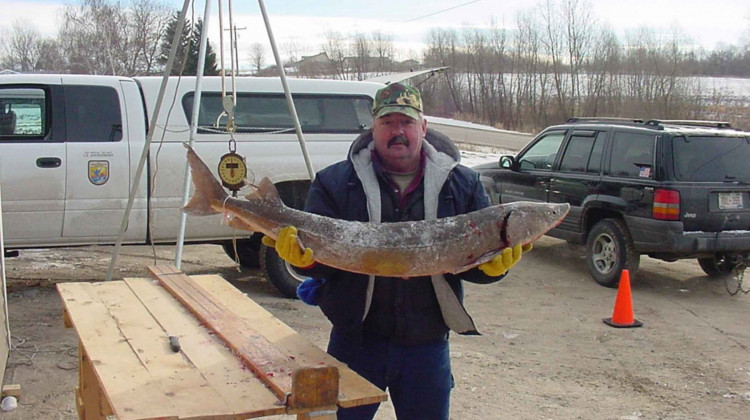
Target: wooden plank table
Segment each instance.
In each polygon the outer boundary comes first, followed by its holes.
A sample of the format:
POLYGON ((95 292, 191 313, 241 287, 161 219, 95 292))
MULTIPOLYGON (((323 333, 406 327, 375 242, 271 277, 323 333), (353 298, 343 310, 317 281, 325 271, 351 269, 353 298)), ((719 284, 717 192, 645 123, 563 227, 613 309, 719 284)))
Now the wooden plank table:
MULTIPOLYGON (((77 390, 77 405, 80 419, 104 419, 112 415, 121 419, 241 419, 283 414, 296 414, 298 418, 335 418, 336 406, 349 407, 385 401, 385 393, 315 346, 216 274, 189 277, 202 292, 215 302, 221 302, 233 326, 248 331, 243 337, 235 337, 245 348, 229 345, 213 332, 212 325, 206 325, 193 315, 194 308, 186 307, 154 279, 138 278, 96 283, 61 283, 56 286, 62 298, 66 325, 74 327, 79 338, 79 386, 77 390), (272 346, 272 353, 284 357, 267 363, 276 371, 290 372, 319 367, 336 367, 339 378, 335 405, 312 406, 293 402, 304 400, 300 391, 286 391, 289 398, 281 398, 274 386, 268 384, 271 371, 261 381, 249 364, 258 342, 262 349, 272 346), (170 335, 179 338, 180 349, 176 352, 170 348, 170 335), (278 366, 288 362, 288 367, 278 366)), ((289 379, 278 374, 278 388, 284 390, 289 379)), ((306 400, 327 404, 324 393, 306 400)), ((254 360, 263 369, 263 360, 254 360)), ((307 379, 316 380, 314 374, 307 379)))

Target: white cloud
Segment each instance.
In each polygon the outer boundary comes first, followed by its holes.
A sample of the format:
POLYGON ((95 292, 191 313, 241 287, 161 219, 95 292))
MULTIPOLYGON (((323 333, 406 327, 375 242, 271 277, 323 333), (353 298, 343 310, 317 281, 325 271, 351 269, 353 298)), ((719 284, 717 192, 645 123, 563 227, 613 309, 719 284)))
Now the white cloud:
POLYGON ((3 1, 2 8, 2 13, 0 13, 0 28, 9 28, 15 21, 27 22, 35 27, 42 35, 49 36, 53 36, 57 34, 58 26, 58 15, 63 10, 64 6, 60 4, 49 4, 33 3, 18 1, 3 1))

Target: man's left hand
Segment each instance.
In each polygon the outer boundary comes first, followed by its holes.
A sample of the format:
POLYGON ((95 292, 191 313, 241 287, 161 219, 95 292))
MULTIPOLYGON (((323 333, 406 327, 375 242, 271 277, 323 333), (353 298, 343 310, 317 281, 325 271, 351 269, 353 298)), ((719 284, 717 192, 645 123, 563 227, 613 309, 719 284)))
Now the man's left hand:
POLYGON ((504 249, 500 254, 496 256, 490 261, 479 265, 478 268, 488 276, 496 277, 504 274, 520 260, 524 252, 529 252, 532 248, 532 244, 530 243, 525 245, 517 245, 511 248, 504 249))

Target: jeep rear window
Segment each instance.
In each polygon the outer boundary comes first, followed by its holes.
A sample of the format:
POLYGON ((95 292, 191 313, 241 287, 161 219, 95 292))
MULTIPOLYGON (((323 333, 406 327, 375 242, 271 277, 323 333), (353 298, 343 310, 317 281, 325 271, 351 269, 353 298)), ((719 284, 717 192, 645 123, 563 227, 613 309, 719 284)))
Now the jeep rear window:
POLYGON ((655 137, 649 134, 640 134, 624 132, 617 132, 614 137, 611 154, 610 175, 618 177, 643 178, 651 178, 653 166, 655 137))
MULTIPOLYGON (((303 132, 312 133, 354 133, 362 131, 372 125, 371 111, 373 102, 369 96, 320 95, 300 94, 293 96, 295 106, 303 132)), ((235 110, 235 123, 237 132, 246 132, 294 133, 294 126, 284 94, 239 94, 235 110)), ((202 93, 198 119, 199 133, 222 133, 226 131, 227 116, 223 111, 221 94, 217 92, 202 93)), ((189 93, 183 99, 183 107, 188 121, 190 121, 193 103, 193 93, 189 93)))
POLYGON ((673 139, 672 145, 673 157, 673 165, 676 179, 684 181, 711 181, 715 182, 734 181, 750 181, 750 139, 743 137, 710 137, 688 136, 673 139))
POLYGON ((600 169, 600 165, 604 142, 606 136, 606 132, 579 134, 574 132, 571 136, 560 164, 560 170, 570 172, 583 172, 598 173, 600 169))

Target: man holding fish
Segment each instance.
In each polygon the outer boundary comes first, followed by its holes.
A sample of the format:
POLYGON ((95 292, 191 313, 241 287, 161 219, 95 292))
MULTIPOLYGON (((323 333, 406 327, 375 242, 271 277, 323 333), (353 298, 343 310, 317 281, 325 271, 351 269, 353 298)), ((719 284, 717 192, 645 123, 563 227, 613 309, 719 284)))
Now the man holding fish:
MULTIPOLYGON (((389 390, 398 419, 448 419, 450 394, 453 384, 449 355, 449 330, 462 334, 479 334, 463 305, 462 281, 485 284, 499 281, 531 246, 518 244, 504 249, 488 261, 459 273, 434 274, 410 278, 369 275, 347 271, 317 262, 313 250, 300 241, 296 227, 288 226, 280 230, 276 240, 264 236, 264 244, 275 248, 281 257, 296 267, 299 273, 312 278, 300 286, 298 293, 306 303, 317 304, 333 324, 327 351, 380 388, 389 390)), ((423 118, 421 94, 416 88, 394 82, 377 91, 373 109, 373 128, 357 138, 352 145, 347 159, 320 171, 312 184, 305 207, 306 212, 343 220, 376 223, 391 223, 440 219, 468 213, 490 206, 490 202, 476 172, 460 164, 460 152, 447 136, 427 128, 427 121, 423 118)), ((338 410, 338 419, 371 419, 377 410, 378 404, 338 410)), ((380 267, 399 264, 398 257, 391 260, 374 262, 380 267)))

